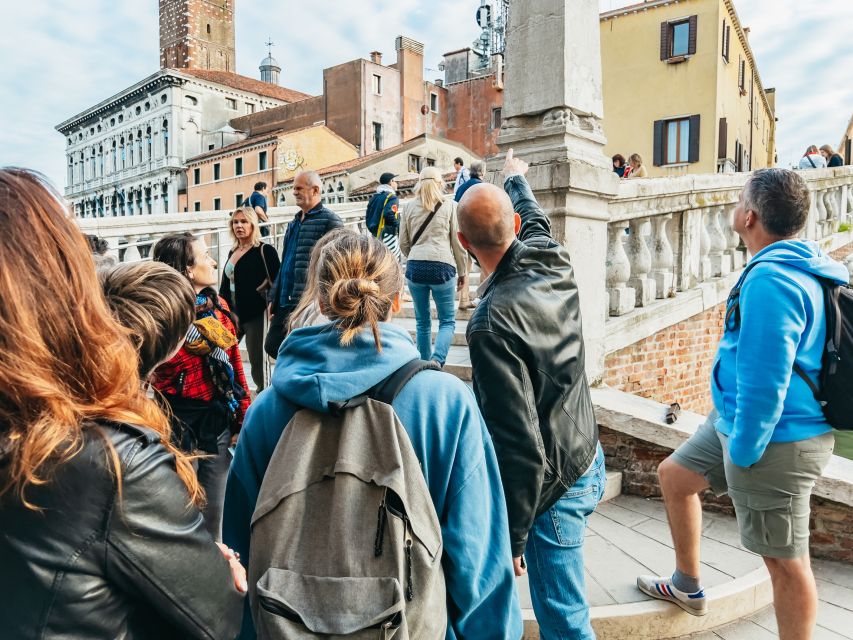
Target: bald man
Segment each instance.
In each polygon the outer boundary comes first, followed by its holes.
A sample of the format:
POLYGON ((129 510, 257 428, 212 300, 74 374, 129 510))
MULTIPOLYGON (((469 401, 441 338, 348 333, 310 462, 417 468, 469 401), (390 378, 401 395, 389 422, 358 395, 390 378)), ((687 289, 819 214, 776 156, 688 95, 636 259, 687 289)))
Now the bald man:
POLYGON ((305 171, 298 174, 294 181, 293 192, 296 204, 300 209, 288 225, 284 236, 280 271, 272 288, 270 300, 272 315, 268 334, 264 346, 265 351, 273 358, 277 357, 279 348, 285 336, 287 323, 290 315, 297 305, 304 289, 311 252, 317 241, 331 230, 343 227, 343 222, 337 214, 322 205, 322 182, 320 176, 314 171, 305 171))
POLYGON ((478 260, 484 279, 477 293, 481 300, 468 324, 467 338, 470 349, 475 393, 494 443, 506 497, 515 575, 529 571, 532 601, 542 640, 569 638, 593 638, 585 592, 582 547, 587 520, 603 494, 605 483, 604 460, 584 368, 584 350, 578 292, 568 251, 551 237, 550 221, 536 201, 525 178, 528 166, 509 151, 504 169, 504 190, 487 183, 471 186, 461 200, 458 212, 460 243, 478 260))

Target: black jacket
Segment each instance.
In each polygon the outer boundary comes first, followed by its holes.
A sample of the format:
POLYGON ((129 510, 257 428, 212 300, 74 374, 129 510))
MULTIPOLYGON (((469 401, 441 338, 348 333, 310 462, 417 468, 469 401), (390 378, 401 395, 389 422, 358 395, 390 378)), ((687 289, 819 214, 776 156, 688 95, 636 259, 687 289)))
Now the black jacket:
MULTIPOLYGON (((270 244, 262 243, 252 248, 240 258, 235 266, 234 276, 235 282, 235 296, 232 297, 230 280, 223 270, 223 276, 219 294, 225 300, 241 322, 248 322, 255 319, 263 314, 267 305, 266 299, 258 293, 257 289, 269 275, 270 281, 274 282, 278 274, 280 263, 277 251, 270 244)), ((228 258, 233 254, 233 248, 229 253, 228 258)))
POLYGON ((399 234, 399 201, 397 195, 392 191, 379 191, 370 198, 366 209, 365 224, 369 232, 376 237, 383 237, 399 234), (378 234, 380 223, 384 218, 384 224, 381 234, 378 234))
POLYGON ((304 219, 300 224, 301 211, 296 213, 293 220, 288 225, 283 242, 281 268, 275 282, 271 299, 276 313, 282 310, 288 315, 297 305, 305 287, 311 251, 318 240, 331 230, 343 227, 343 222, 337 214, 322 205, 319 205, 306 214, 304 219), (292 233, 297 233, 294 255, 289 257, 286 250, 292 233), (283 290, 285 278, 287 282, 287 290, 283 290))
POLYGON ((233 639, 239 631, 243 600, 234 587, 229 567, 204 525, 200 511, 188 505, 188 493, 175 472, 173 458, 161 444, 157 432, 124 425, 109 425, 87 433, 82 451, 57 469, 48 485, 28 488, 26 497, 41 510, 26 509, 13 493, 0 498, 0 565, 3 577, 0 593, 0 634, 5 640, 86 638, 92 640, 233 639), (106 442, 111 443, 122 465, 122 494, 119 500, 116 481, 106 463, 106 442))
POLYGON ((836 153, 831 156, 827 164, 827 167, 832 168, 836 167, 840 167, 844 165, 843 157, 836 153))
POLYGON ((522 220, 521 231, 485 285, 485 291, 468 325, 467 336, 473 369, 474 390, 496 449, 507 504, 513 557, 523 554, 528 534, 535 518, 549 509, 589 467, 596 453, 598 431, 586 377, 578 292, 568 251, 551 238, 549 220, 536 201, 526 181, 521 175, 508 178, 504 186, 522 220))

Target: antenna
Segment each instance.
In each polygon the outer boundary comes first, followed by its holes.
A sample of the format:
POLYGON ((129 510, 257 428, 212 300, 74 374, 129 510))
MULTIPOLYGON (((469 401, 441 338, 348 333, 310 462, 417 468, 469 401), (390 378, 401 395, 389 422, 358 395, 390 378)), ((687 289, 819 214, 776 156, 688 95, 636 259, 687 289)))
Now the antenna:
POLYGON ((268 47, 268 56, 271 57, 271 50, 272 46, 275 46, 275 44, 271 39, 269 36, 267 42, 263 43, 268 47))

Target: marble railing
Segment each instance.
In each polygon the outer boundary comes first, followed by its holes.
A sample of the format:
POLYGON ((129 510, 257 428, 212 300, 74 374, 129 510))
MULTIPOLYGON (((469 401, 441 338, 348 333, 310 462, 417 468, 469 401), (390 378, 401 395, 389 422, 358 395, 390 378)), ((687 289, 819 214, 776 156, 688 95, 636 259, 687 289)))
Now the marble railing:
MULTIPOLYGON (((150 259, 151 249, 159 238, 172 233, 187 231, 205 239, 220 270, 224 265, 233 242, 229 230, 230 210, 173 214, 77 219, 78 225, 84 233, 94 234, 105 239, 110 247, 110 252, 121 262, 131 262, 150 259)), ((296 206, 269 208, 269 222, 262 225, 269 228, 271 233, 265 240, 280 249, 287 225, 298 211, 296 206)), ((366 203, 328 205, 343 219, 345 225, 362 231, 366 203)))
MULTIPOLYGON (((616 195, 609 203, 608 246, 606 258, 606 286, 608 294, 608 334, 606 351, 613 351, 680 319, 716 305, 723 301, 747 260, 746 250, 733 228, 735 206, 749 174, 740 173, 622 181, 616 195), (697 304, 683 304, 688 298, 697 304)), ((828 253, 853 242, 853 166, 836 169, 802 171, 811 192, 811 206, 804 236, 818 242, 828 253)))

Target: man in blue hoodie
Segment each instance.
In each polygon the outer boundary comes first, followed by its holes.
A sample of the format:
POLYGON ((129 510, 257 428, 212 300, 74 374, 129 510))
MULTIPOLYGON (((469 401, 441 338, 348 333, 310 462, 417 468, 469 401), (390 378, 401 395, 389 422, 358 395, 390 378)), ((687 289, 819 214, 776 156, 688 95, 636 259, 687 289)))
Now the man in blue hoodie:
POLYGON ((710 377, 714 410, 702 428, 660 465, 658 471, 676 553, 676 571, 671 577, 639 576, 637 586, 648 595, 676 603, 690 614, 705 615, 708 606, 699 579, 702 510, 698 494, 710 487, 718 496, 728 492, 735 507, 742 543, 746 548, 763 556, 773 584, 775 609, 781 639, 810 639, 816 621, 817 593, 808 555, 810 498, 813 486, 831 457, 834 441, 831 429, 805 380, 793 372, 796 363, 811 380, 818 380, 826 337, 824 294, 818 277, 844 285, 848 279, 847 269, 823 254, 815 243, 796 238, 807 222, 810 195, 802 177, 785 169, 763 169, 752 173, 735 208, 734 227, 753 257, 729 299, 725 327, 710 377))
MULTIPOLYGON (((401 391, 392 405, 405 428, 420 462, 441 526, 448 609, 447 639, 518 640, 523 633, 521 615, 511 561, 506 509, 493 445, 471 390, 457 378, 439 371, 424 371, 415 376, 401 391)), ((406 330, 386 322, 380 324, 382 350, 378 352, 370 329, 359 333, 349 347, 340 345, 340 333, 330 324, 293 330, 282 346, 270 387, 262 392, 248 410, 227 482, 222 539, 247 562, 250 556, 250 523, 266 468, 284 429, 299 407, 328 413, 330 404, 361 395, 419 355, 406 330)), ((240 640, 256 637, 247 607, 240 640)))

